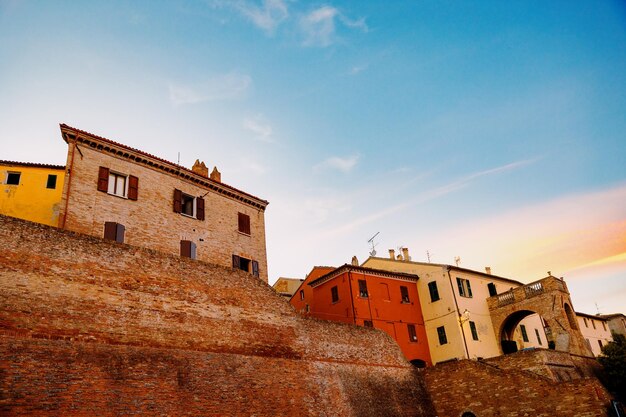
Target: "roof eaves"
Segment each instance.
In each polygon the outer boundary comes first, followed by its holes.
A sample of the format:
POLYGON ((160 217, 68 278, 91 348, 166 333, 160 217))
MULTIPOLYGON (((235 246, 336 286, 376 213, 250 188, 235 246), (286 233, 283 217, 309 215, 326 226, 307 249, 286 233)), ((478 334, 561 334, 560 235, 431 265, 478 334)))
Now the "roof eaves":
MULTIPOLYGON (((201 176, 189 169, 138 149, 120 143, 65 124, 61 122, 60 127, 64 141, 69 144, 65 131, 71 131, 80 135, 88 136, 94 139, 126 150, 154 160, 170 166, 178 172, 183 171, 188 176, 196 178, 199 181, 211 184, 216 188, 226 188, 255 200, 258 204, 254 204, 265 210, 265 209, 269 202, 246 192, 224 183, 215 181, 209 178, 201 176)), ((173 171, 165 171, 168 172, 175 172, 173 171)))

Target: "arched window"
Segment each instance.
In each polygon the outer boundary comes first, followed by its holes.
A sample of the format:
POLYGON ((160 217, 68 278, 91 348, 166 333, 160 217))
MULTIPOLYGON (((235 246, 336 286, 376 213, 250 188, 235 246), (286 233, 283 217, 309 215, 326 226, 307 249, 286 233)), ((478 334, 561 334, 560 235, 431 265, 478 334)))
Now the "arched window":
POLYGON ((473 413, 468 411, 469 412, 464 412, 461 417, 475 417, 477 416, 473 413))

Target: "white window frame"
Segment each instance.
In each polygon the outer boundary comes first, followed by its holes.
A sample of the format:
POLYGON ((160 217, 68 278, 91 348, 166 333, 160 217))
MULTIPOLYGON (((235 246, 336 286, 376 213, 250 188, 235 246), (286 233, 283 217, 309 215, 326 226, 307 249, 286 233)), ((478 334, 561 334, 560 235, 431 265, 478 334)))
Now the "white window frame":
POLYGON ((197 214, 197 197, 194 196, 186 193, 182 192, 181 201, 181 210, 180 214, 187 217, 196 218, 197 214), (187 198, 187 200, 191 199, 192 201, 192 214, 189 214, 185 212, 185 202, 187 198))
POLYGON ((21 181, 22 172, 20 171, 7 171, 5 179, 5 185, 18 186, 21 181), (16 184, 10 184, 8 183, 9 175, 11 175, 12 174, 16 174, 19 176, 18 179, 18 183, 16 184))
POLYGON ((129 180, 129 175, 110 170, 109 172, 107 194, 123 198, 127 198, 128 194, 129 180), (119 190, 117 190, 118 182, 118 178, 124 178, 124 189, 122 194, 119 193, 119 190))

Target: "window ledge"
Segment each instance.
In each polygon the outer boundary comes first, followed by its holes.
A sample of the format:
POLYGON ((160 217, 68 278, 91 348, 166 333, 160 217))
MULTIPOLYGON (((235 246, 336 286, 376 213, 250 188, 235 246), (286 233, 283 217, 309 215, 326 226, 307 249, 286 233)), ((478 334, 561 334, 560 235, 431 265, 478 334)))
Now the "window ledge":
POLYGON ((238 230, 237 233, 244 236, 251 237, 251 234, 243 232, 242 232, 238 230))
POLYGON ((124 196, 112 193, 107 192, 107 196, 108 195, 116 197, 123 199, 128 200, 128 197, 126 196, 124 196))

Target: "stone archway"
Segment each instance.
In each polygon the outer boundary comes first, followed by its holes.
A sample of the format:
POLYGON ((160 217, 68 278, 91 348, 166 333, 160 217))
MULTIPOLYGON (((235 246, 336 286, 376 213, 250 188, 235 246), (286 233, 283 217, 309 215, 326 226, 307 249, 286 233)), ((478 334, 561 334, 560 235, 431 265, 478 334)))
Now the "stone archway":
MULTIPOLYGON (((550 333, 549 337, 556 350, 584 356, 593 356, 577 326, 569 292, 564 281, 552 276, 543 279, 527 285, 515 288, 487 299, 495 334, 500 336, 502 340, 511 340, 512 332, 522 319, 534 313, 538 313, 543 319, 550 333)), ((511 353, 504 351, 513 348, 505 343, 501 348, 501 353, 511 353)))
POLYGON ((500 338, 501 349, 504 354, 513 353, 517 351, 518 347, 514 339, 514 334, 516 329, 522 320, 536 313, 535 311, 527 310, 518 310, 509 315, 503 322, 499 333, 498 334, 500 338))

